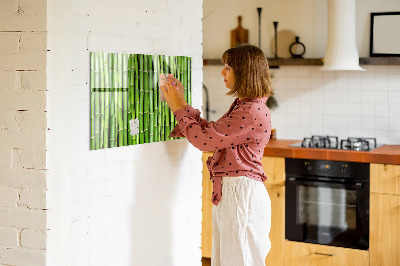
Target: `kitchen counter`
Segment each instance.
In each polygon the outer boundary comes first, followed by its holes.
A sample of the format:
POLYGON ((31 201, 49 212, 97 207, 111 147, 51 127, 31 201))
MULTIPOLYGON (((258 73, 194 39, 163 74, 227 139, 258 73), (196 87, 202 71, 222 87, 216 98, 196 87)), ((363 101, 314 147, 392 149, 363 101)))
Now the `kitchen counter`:
POLYGON ((270 140, 264 151, 264 156, 269 156, 291 158, 313 159, 320 160, 329 160, 340 161, 357 162, 374 163, 395 164, 400 165, 400 145, 383 145, 369 152, 363 151, 342 150, 330 149, 291 147, 289 145, 302 141, 300 140, 270 140))

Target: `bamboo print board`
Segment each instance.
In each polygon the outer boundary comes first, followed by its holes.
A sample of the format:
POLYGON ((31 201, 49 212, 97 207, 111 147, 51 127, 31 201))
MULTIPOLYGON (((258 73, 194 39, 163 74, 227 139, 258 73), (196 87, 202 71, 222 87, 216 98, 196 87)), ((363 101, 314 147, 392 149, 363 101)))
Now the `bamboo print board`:
POLYGON ((176 124, 174 117, 166 103, 161 101, 159 91, 159 74, 172 74, 185 86, 185 99, 191 105, 191 57, 181 56, 173 56, 117 53, 91 52, 90 56, 91 66, 91 150, 117 147, 163 141, 173 139, 168 136, 176 124))

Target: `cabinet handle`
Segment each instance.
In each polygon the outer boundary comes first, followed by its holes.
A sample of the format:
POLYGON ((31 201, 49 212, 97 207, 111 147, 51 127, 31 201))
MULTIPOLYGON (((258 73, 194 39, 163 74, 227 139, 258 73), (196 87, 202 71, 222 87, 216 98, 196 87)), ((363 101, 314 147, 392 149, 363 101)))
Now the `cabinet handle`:
POLYGON ((314 252, 314 254, 318 255, 331 256, 335 256, 335 254, 330 254, 324 253, 314 252))

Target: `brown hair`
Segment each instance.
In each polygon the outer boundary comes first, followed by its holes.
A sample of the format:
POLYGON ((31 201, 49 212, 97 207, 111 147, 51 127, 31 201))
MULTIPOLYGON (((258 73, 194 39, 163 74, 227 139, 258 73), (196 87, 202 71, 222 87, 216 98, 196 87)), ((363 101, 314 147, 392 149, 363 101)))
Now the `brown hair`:
POLYGON ((268 62, 262 50, 255 46, 251 45, 241 45, 234 48, 230 48, 224 52, 221 59, 223 63, 228 65, 234 70, 235 80, 234 88, 229 91, 226 95, 233 95, 240 98, 250 98, 252 99, 262 97, 268 97, 273 95, 269 70, 268 62))

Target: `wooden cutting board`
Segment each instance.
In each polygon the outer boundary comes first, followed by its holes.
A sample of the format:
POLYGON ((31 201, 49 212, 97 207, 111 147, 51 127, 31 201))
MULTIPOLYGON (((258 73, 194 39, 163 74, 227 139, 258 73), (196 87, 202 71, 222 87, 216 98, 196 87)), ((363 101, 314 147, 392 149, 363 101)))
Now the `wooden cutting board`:
POLYGON ((248 43, 249 35, 249 31, 241 26, 242 18, 241 16, 238 16, 238 27, 235 29, 231 31, 231 48, 235 47, 239 44, 241 44, 248 43))

